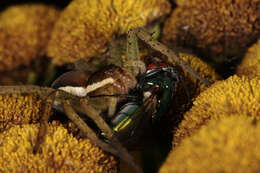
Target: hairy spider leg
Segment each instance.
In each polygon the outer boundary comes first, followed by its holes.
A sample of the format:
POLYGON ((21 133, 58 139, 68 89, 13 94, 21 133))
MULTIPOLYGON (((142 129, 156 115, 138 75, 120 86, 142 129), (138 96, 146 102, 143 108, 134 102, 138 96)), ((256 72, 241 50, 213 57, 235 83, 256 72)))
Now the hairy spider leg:
POLYGON ((129 30, 127 34, 127 38, 126 53, 126 60, 124 64, 123 62, 123 68, 129 72, 134 76, 136 77, 137 75, 145 73, 146 69, 145 63, 142 61, 141 61, 139 53, 138 40, 136 34, 131 30, 129 30))
POLYGON ((116 110, 117 102, 117 98, 115 97, 111 97, 109 102, 108 111, 108 117, 111 117, 115 114, 116 110))
POLYGON ((150 34, 143 29, 141 28, 131 28, 130 31, 133 32, 142 40, 156 50, 167 56, 167 57, 165 60, 170 63, 176 63, 180 66, 185 70, 190 73, 193 77, 199 80, 208 86, 210 86, 212 83, 209 81, 203 78, 188 65, 188 63, 187 63, 177 56, 176 53, 161 43, 153 38, 152 37, 150 34))
POLYGON ((41 98, 46 98, 51 93, 56 90, 55 89, 46 87, 42 87, 33 85, 13 85, 15 86, 8 85, 10 86, 0 86, 0 95, 13 94, 36 94, 41 98))
POLYGON ((83 133, 87 137, 94 143, 98 146, 102 148, 104 150, 110 153, 117 155, 118 153, 116 149, 112 148, 111 147, 110 145, 104 142, 100 139, 99 139, 94 131, 86 124, 74 110, 71 105, 69 100, 66 100, 62 102, 62 105, 64 112, 71 121, 77 125, 77 126, 83 133))
POLYGON ((140 56, 138 43, 138 39, 135 33, 130 30, 129 30, 127 34, 127 38, 126 53, 126 59, 129 60, 138 61, 140 60, 140 56))
POLYGON ((36 154, 39 150, 40 146, 44 140, 45 139, 45 135, 47 131, 48 121, 50 117, 52 108, 54 104, 55 101, 57 100, 61 101, 65 99, 71 99, 73 100, 78 99, 78 98, 72 95, 61 90, 56 90, 51 88, 47 88, 35 86, 22 86, 21 90, 23 94, 24 93, 27 93, 27 90, 31 89, 31 93, 33 91, 37 93, 41 97, 45 97, 43 106, 42 107, 43 113, 40 120, 40 125, 35 145, 33 147, 33 153, 36 154), (44 95, 49 94, 46 96, 44 95))
POLYGON ((192 100, 188 89, 184 82, 184 80, 183 76, 180 76, 179 78, 179 82, 180 80, 182 87, 183 85, 184 91, 185 93, 188 101, 188 105, 186 106, 191 106, 192 104, 192 100))
POLYGON ((54 102, 56 94, 56 91, 53 91, 47 96, 44 103, 46 103, 42 106, 43 108, 43 113, 40 120, 40 125, 35 145, 33 147, 33 153, 36 154, 39 150, 40 146, 42 143, 44 141, 46 132, 47 132, 48 122, 49 119, 51 114, 52 106, 54 102))
MULTIPOLYGON (((112 153, 111 151, 107 151, 119 157, 130 165, 135 169, 137 173, 142 173, 142 169, 136 164, 133 158, 129 153, 125 147, 121 144, 115 135, 113 131, 99 114, 102 112, 98 111, 88 104, 88 103, 87 99, 81 99, 80 102, 81 106, 84 110, 86 115, 92 119, 97 125, 105 134, 106 137, 110 142, 113 147, 117 149, 117 152, 112 153)), ((104 148, 100 146, 101 148, 105 150, 104 148)))

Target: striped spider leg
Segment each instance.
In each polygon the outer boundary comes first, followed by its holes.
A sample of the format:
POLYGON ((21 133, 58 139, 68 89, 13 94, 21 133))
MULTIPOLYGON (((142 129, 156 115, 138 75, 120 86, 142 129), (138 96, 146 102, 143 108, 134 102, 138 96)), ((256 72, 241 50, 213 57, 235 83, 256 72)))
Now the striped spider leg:
POLYGON ((205 85, 210 86, 212 83, 209 81, 203 78, 196 72, 184 61, 176 55, 176 53, 158 41, 154 39, 151 35, 142 28, 132 28, 128 31, 131 32, 133 32, 135 34, 142 40, 147 44, 151 46, 154 49, 158 51, 167 56, 168 57, 164 60, 167 62, 171 64, 174 64, 174 62, 189 73, 195 78, 204 83, 205 85))

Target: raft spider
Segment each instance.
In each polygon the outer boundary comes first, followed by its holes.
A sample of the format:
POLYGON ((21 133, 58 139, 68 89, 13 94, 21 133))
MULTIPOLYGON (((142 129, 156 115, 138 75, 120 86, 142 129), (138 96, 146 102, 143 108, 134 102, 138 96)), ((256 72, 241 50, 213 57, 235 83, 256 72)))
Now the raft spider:
MULTIPOLYGON (((46 128, 51 112, 52 107, 62 110, 66 114, 69 119, 73 121, 82 132, 95 144, 105 151, 117 156, 126 162, 134 168, 137 173, 142 173, 142 169, 136 164, 132 156, 128 152, 126 148, 122 145, 117 136, 116 132, 100 115, 102 111, 95 108, 91 93, 97 90, 114 84, 121 79, 112 75, 98 82, 90 83, 85 78, 84 86, 75 85, 75 83, 82 84, 82 82, 75 82, 71 86, 69 82, 61 84, 61 79, 57 80, 53 85, 55 88, 42 87, 30 85, 18 86, 0 86, 0 94, 21 93, 36 93, 41 98, 46 100, 43 113, 41 120, 40 127, 36 143, 32 152, 37 153, 42 142, 47 129, 46 128), (86 115, 93 120, 104 134, 104 136, 108 141, 99 138, 96 132, 90 128, 84 120, 80 118, 79 113, 86 115)), ((128 97, 127 93, 129 89, 135 89, 138 84, 137 76, 141 74, 147 73, 146 66, 140 59, 139 54, 139 50, 137 41, 137 37, 139 38, 156 50, 167 56, 168 57, 163 59, 169 64, 173 64, 174 62, 188 72, 195 78, 209 86, 211 83, 205 79, 204 79, 185 62, 179 58, 173 51, 154 39, 143 28, 131 28, 128 33, 127 40, 126 63, 123 65, 121 74, 126 73, 128 83, 131 78, 131 83, 123 88, 125 92, 119 93, 116 91, 112 94, 103 95, 103 97, 109 97, 109 104, 105 106, 108 111, 109 117, 113 116, 116 111, 117 97, 125 96, 128 97)), ((157 83, 146 91, 142 93, 141 97, 143 97, 142 104, 136 109, 133 117, 137 117, 138 121, 145 116, 151 118, 155 111, 158 98, 157 92, 160 88, 157 83)), ((178 76, 173 68, 160 67, 162 68, 156 71, 157 72, 169 73, 178 82, 178 76)), ((132 133, 135 128, 132 124, 122 133, 127 134, 132 133)), ((131 121, 137 121, 136 119, 130 118, 131 121)), ((116 69, 120 71, 118 67, 112 67, 116 69)), ((73 74, 72 76, 77 76, 77 74, 73 74)), ((74 72, 79 73, 83 74, 83 72, 74 72)), ((121 119, 118 123, 122 123, 121 119)))

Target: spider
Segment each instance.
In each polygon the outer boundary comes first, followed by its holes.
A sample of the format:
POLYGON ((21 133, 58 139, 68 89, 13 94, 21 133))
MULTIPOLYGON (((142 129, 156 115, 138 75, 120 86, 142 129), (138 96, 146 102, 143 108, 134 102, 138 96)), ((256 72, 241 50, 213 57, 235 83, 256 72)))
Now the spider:
POLYGON ((74 71, 66 73, 54 81, 52 88, 29 85, 19 86, 0 86, 0 94, 19 93, 35 93, 40 97, 46 100, 41 118, 39 131, 33 151, 36 154, 40 145, 44 139, 47 125, 51 112, 51 108, 55 108, 64 112, 70 120, 72 120, 83 133, 87 137, 94 143, 105 151, 117 156, 126 162, 134 168, 136 172, 141 173, 142 169, 138 166, 124 145, 122 145, 122 141, 130 140, 140 134, 146 126, 139 122, 147 122, 146 125, 149 126, 167 112, 174 93, 173 87, 181 81, 181 78, 174 66, 171 66, 174 62, 188 72, 195 78, 210 86, 210 82, 204 79, 182 60, 170 49, 151 37, 143 28, 133 28, 128 31, 126 51, 126 60, 122 68, 111 65, 90 76, 83 71, 74 71), (153 48, 166 56, 163 60, 150 63, 147 67, 140 59, 137 39, 138 37, 153 48), (85 114, 94 121, 102 133, 99 134, 88 126, 88 125, 78 114, 85 114), (101 116, 103 110, 108 110, 105 118, 101 116))

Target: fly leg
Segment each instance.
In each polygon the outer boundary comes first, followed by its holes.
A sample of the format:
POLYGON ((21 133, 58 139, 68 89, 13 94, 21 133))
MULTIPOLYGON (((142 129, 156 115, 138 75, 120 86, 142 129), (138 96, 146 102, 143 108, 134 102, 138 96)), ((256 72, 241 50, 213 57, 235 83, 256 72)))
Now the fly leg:
POLYGON ((113 147, 115 147, 118 151, 116 154, 111 152, 113 154, 119 157, 133 167, 138 173, 142 173, 142 169, 136 164, 133 158, 126 149, 126 148, 122 146, 122 145, 117 138, 114 133, 108 125, 103 119, 100 115, 100 112, 95 109, 91 106, 89 105, 86 99, 81 99, 80 103, 84 111, 97 125, 105 134, 105 135, 111 143, 113 147))

